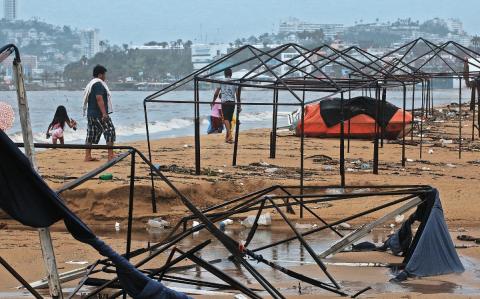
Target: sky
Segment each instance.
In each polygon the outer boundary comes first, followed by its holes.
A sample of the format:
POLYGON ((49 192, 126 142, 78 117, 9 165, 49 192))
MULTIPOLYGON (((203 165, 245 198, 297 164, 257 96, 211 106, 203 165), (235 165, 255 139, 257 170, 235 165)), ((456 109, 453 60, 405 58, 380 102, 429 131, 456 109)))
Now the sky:
POLYGON ((340 23, 351 26, 355 21, 372 22, 378 17, 381 21, 394 21, 398 18, 409 18, 422 21, 436 17, 447 18, 458 18, 462 20, 466 31, 471 34, 478 34, 480 30, 480 20, 477 0, 400 0, 269 0, 136 0, 19 0, 19 17, 23 19, 38 18, 43 21, 58 25, 69 25, 80 29, 99 28, 101 37, 115 44, 129 43, 136 45, 151 41, 171 41, 180 38, 186 40, 216 42, 229 42, 239 38, 269 32, 276 32, 280 21, 293 17, 309 22, 322 23, 340 23))

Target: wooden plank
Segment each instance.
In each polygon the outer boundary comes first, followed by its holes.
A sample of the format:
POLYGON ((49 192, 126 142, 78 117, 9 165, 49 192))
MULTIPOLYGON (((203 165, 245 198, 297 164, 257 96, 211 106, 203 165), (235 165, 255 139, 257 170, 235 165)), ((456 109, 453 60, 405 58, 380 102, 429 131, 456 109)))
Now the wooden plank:
MULTIPOLYGON (((23 75, 23 69, 19 57, 16 57, 13 64, 13 67, 17 92, 18 106, 23 139, 25 152, 27 156, 30 160, 34 169, 37 170, 35 159, 34 144, 29 111, 23 75)), ((40 228, 39 233, 40 243, 45 266, 49 280, 49 287, 51 298, 63 298, 61 287, 58 275, 52 241, 49 229, 47 228, 40 228)))

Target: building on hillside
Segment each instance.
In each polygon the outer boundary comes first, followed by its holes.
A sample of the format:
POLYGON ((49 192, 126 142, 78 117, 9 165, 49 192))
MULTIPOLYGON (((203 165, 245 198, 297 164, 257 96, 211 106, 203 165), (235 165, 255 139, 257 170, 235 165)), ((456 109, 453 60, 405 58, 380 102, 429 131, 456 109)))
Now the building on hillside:
POLYGON ((463 27, 463 23, 458 19, 454 18, 450 18, 446 20, 447 28, 448 26, 449 31, 458 34, 463 34, 464 32, 463 27))
POLYGON ((4 18, 8 21, 13 21, 17 19, 18 15, 17 16, 18 8, 18 0, 4 0, 4 18))
MULTIPOLYGON (((38 69, 38 61, 37 56, 33 55, 22 55, 21 57, 24 74, 27 79, 33 76, 34 72, 38 69)), ((13 61, 14 57, 15 56, 11 55, 1 62, 1 69, 3 74, 8 77, 13 77, 13 61)))
POLYGON ((85 30, 81 32, 81 39, 82 53, 85 57, 90 58, 91 58, 100 51, 99 29, 91 29, 89 30, 85 30))
POLYGON ((280 23, 279 28, 279 34, 283 34, 303 32, 305 31, 310 32, 318 30, 322 30, 326 39, 335 39, 336 36, 344 32, 345 28, 343 24, 326 24, 312 23, 301 21, 295 18, 289 18, 289 19, 280 23))
POLYGON ((191 47, 191 59, 193 66, 194 70, 198 70, 212 62, 217 58, 228 53, 228 49, 230 48, 230 44, 193 44, 191 47))

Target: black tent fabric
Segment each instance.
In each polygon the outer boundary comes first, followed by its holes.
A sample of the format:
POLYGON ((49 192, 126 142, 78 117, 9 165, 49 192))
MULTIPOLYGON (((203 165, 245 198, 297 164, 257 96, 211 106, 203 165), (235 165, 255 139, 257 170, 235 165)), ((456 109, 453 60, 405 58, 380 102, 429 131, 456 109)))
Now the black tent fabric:
POLYGON ((405 269, 397 275, 394 281, 401 281, 405 280, 409 277, 419 277, 432 276, 453 273, 462 273, 464 268, 459 258, 449 232, 445 221, 438 190, 434 189, 425 195, 423 203, 418 206, 416 211, 405 221, 401 228, 385 242, 383 249, 390 248, 394 253, 403 252, 404 258, 405 269), (411 225, 416 221, 420 221, 420 225, 412 241, 411 225))
POLYGON ((63 219, 67 228, 74 238, 95 248, 100 254, 109 258, 115 264, 119 280, 124 289, 131 297, 141 299, 184 299, 191 298, 186 295, 169 289, 159 282, 151 279, 138 270, 123 257, 114 251, 94 234, 63 202, 57 194, 53 192, 31 166, 30 162, 27 158, 10 139, 4 132, 0 130, 0 155, 1 159, 0 168, 0 207, 10 216, 24 225, 37 228, 49 226, 58 221, 63 219))
MULTIPOLYGON (((343 106, 344 120, 347 120, 359 114, 365 114, 375 119, 380 126, 386 127, 399 108, 388 102, 383 103, 382 101, 370 97, 362 96, 349 99, 343 99, 344 107, 343 106)), ((331 127, 340 123, 342 119, 341 112, 341 104, 342 100, 339 98, 335 98, 331 99, 325 99, 320 102, 320 113, 322 118, 327 126, 327 127, 331 127)))

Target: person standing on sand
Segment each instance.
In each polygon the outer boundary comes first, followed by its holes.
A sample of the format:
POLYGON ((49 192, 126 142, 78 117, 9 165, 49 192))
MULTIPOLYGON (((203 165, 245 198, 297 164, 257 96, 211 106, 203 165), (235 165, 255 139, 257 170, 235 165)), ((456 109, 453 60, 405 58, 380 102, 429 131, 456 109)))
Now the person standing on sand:
MULTIPOLYGON (((84 92, 83 105, 83 112, 84 116, 87 115, 88 123, 87 128, 86 145, 98 144, 101 136, 103 133, 107 146, 113 146, 116 139, 116 135, 115 128, 109 114, 113 112, 111 100, 111 94, 106 83, 106 75, 107 69, 100 65, 96 65, 93 70, 93 78, 87 85, 84 92)), ((85 161, 99 161, 91 156, 91 149, 86 149, 85 154, 85 161)), ((113 149, 108 149, 108 160, 112 160, 114 157, 113 149)))
POLYGON ((480 94, 480 76, 478 75, 472 80, 470 80, 469 67, 468 57, 464 57, 464 69, 463 76, 467 87, 472 89, 471 99, 470 106, 470 110, 474 110, 475 100, 475 95, 477 91, 479 96, 480 94))
MULTIPOLYGON (((233 143, 232 130, 232 122, 235 109, 235 102, 239 103, 238 104, 238 112, 241 113, 240 99, 241 89, 235 85, 230 84, 226 83, 222 83, 216 90, 213 98, 212 107, 219 96, 221 94, 222 109, 226 131, 225 142, 229 143, 233 143)), ((224 70, 224 75, 227 82, 231 80, 232 74, 232 69, 228 68, 224 70)))

